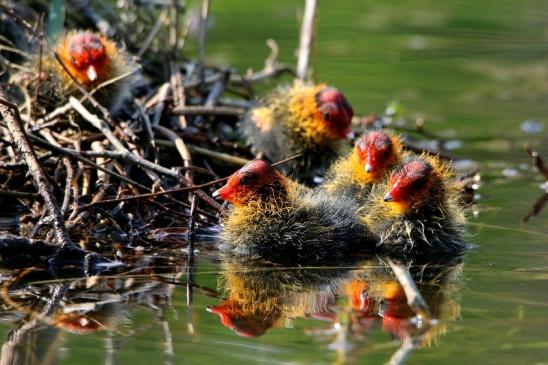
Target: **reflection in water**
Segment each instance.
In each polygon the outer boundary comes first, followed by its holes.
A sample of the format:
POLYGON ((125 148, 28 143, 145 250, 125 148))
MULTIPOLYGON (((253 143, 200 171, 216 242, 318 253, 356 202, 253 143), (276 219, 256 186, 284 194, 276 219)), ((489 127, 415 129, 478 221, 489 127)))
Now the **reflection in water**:
MULTIPOLYGON (((409 306, 404 291, 386 261, 379 257, 361 258, 327 267, 283 267, 261 261, 252 261, 223 255, 220 264, 225 296, 222 300, 216 292, 193 283, 188 285, 219 302, 209 307, 209 311, 217 315, 221 324, 242 337, 257 337, 265 335, 270 329, 291 327, 296 319, 316 320, 304 333, 326 343, 326 347, 336 351, 338 363, 352 363, 359 353, 368 350, 367 339, 379 329, 401 344, 393 355, 389 363, 401 364, 414 348, 433 345, 445 330, 447 321, 456 320, 461 310, 456 300, 462 263, 458 260, 450 263, 399 263, 409 267, 409 271, 437 322, 433 325, 409 306), (323 321, 326 325, 318 328, 318 321, 323 321)), ((163 346, 163 361, 167 364, 174 363, 176 341, 164 312, 171 304, 177 283, 184 290, 187 267, 169 259, 147 257, 135 263, 130 269, 107 276, 58 281, 47 272, 39 269, 31 269, 19 272, 3 283, 1 292, 2 322, 14 324, 2 347, 0 364, 48 364, 61 362, 69 334, 81 336, 102 332, 103 346, 95 347, 93 351, 99 351, 107 364, 116 364, 115 350, 121 349, 125 338, 138 336, 144 328, 157 323, 161 326, 163 337, 156 338, 163 346), (136 308, 145 308, 153 314, 153 319, 133 323, 136 308)), ((187 334, 193 334, 195 323, 187 323, 187 334)), ((200 309, 188 306, 186 310, 206 314, 200 309)))
POLYGON ((269 328, 286 327, 292 319, 299 317, 328 316, 335 301, 337 289, 349 275, 349 270, 342 268, 288 268, 267 264, 261 261, 253 261, 226 256, 221 263, 222 275, 224 279, 228 298, 218 305, 211 307, 211 312, 218 314, 223 325, 243 336, 262 336, 269 328))
POLYGON ((42 364, 56 363, 61 359, 64 332, 80 335, 87 335, 102 331, 108 332, 105 338, 106 364, 114 364, 115 334, 118 339, 136 334, 127 312, 139 306, 149 308, 155 312, 157 320, 163 326, 165 337, 164 342, 166 363, 171 363, 173 356, 172 340, 169 325, 163 315, 163 309, 170 305, 175 285, 171 284, 182 275, 184 268, 160 258, 149 258, 137 263, 132 269, 109 278, 91 277, 57 283, 48 271, 29 269, 13 275, 11 279, 4 282, 1 290, 3 322, 15 322, 16 326, 8 333, 6 341, 2 347, 0 364, 42 364))
POLYGON ((392 358, 392 363, 401 363, 413 348, 432 345, 446 331, 446 321, 456 320, 461 309, 455 298, 458 289, 462 264, 459 259, 449 263, 408 263, 410 272, 433 315, 439 322, 432 326, 426 325, 407 303, 406 295, 388 265, 383 259, 375 257, 335 267, 309 268, 285 268, 258 262, 250 262, 225 256, 221 265, 227 293, 227 298, 219 304, 211 307, 210 311, 218 315, 223 326, 234 330, 239 336, 254 337, 263 335, 271 328, 288 327, 295 318, 313 318, 329 322, 328 328, 309 330, 308 334, 321 338, 331 339, 330 348, 337 350, 340 360, 345 361, 348 350, 361 348, 357 345, 377 326, 394 338, 402 341, 402 345, 392 358))

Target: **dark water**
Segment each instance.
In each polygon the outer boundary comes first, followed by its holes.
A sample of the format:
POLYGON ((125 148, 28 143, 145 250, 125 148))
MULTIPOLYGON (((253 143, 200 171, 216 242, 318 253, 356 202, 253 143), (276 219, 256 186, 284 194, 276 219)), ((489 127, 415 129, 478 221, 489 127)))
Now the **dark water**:
MULTIPOLYGON (((359 115, 383 111, 389 101, 398 101, 405 109, 408 126, 413 128, 415 118, 424 118, 426 130, 446 140, 451 154, 479 162, 481 169, 480 199, 469 211, 470 241, 478 246, 460 262, 446 267, 431 265, 422 268, 420 287, 441 323, 424 336, 421 348, 411 353, 407 364, 547 364, 548 356, 548 208, 526 223, 522 222, 542 195, 541 180, 522 147, 527 141, 548 159, 548 9, 546 1, 462 1, 442 2, 427 0, 410 2, 356 1, 322 1, 319 9, 318 38, 313 61, 315 78, 343 89, 359 115)), ((388 362, 412 329, 405 319, 411 315, 393 278, 379 259, 350 261, 336 268, 257 268, 241 262, 221 261, 203 246, 193 271, 192 306, 188 307, 186 257, 182 252, 177 265, 158 258, 155 270, 135 269, 119 277, 102 279, 96 283, 81 281, 70 283, 71 301, 46 325, 40 321, 29 337, 12 349, 6 343, 2 351, 12 351, 23 364, 117 364, 202 363, 243 364, 269 363, 314 364, 341 363, 380 364, 388 362), (87 325, 89 334, 77 334, 73 322, 87 325), (210 310, 230 312, 232 317, 224 320, 210 310)), ((301 1, 256 2, 234 0, 212 2, 213 17, 206 50, 208 63, 260 70, 268 53, 265 40, 273 37, 280 46, 279 62, 294 63, 301 1)), ((20 286, 29 296, 17 300, 18 310, 2 313, 2 339, 22 316, 38 319, 32 298, 44 288, 20 286)), ((188 42, 189 56, 195 55, 195 42, 188 42)))

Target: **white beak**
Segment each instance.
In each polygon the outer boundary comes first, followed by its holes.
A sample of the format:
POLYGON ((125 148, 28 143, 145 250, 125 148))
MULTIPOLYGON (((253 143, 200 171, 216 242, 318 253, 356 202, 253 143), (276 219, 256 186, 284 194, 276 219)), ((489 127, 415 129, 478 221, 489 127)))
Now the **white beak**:
POLYGON ((219 190, 221 190, 219 189, 215 191, 214 191, 212 195, 213 198, 216 198, 220 196, 219 190))
POLYGON ((94 81, 97 80, 97 73, 94 66, 89 66, 86 73, 90 81, 94 81))

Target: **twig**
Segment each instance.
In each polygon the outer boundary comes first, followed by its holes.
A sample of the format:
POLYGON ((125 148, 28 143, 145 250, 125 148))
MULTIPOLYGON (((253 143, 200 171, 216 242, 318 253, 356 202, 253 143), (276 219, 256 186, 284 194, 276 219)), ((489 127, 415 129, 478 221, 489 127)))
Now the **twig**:
MULTIPOLYGON (((217 179, 203 184, 180 188, 173 189, 154 193, 144 194, 124 197, 116 199, 105 200, 98 202, 89 204, 85 206, 79 207, 80 211, 89 209, 95 206, 100 205, 113 203, 117 203, 125 201, 131 201, 135 200, 155 198, 160 196, 184 192, 191 192, 218 184, 218 183, 226 181, 229 177, 228 176, 223 178, 217 179)), ((303 155, 299 154, 272 164, 274 167, 302 156, 303 155)))
POLYGON ((198 115, 225 116, 240 116, 244 114, 245 110, 241 108, 226 107, 220 106, 183 106, 185 107, 174 108, 169 111, 175 115, 191 116, 198 115))
POLYGON ((162 115, 163 111, 165 107, 166 100, 169 95, 170 91, 170 84, 166 82, 162 85, 160 87, 158 91, 158 98, 159 100, 155 107, 153 118, 151 123, 154 127, 155 126, 159 125, 160 119, 162 115))
POLYGON ((78 151, 56 146, 41 138, 33 135, 29 135, 27 136, 37 144, 51 151, 59 153, 70 157, 74 159, 84 163, 108 174, 113 176, 133 186, 138 187, 147 191, 151 191, 147 186, 142 185, 137 182, 115 172, 97 164, 90 160, 80 155, 78 151))
MULTIPOLYGON (((137 155, 132 153, 128 150, 123 145, 114 135, 106 123, 98 118, 96 115, 92 114, 74 97, 70 97, 69 100, 75 110, 86 120, 96 128, 100 130, 114 147, 117 151, 124 153, 124 158, 129 162, 158 173, 172 177, 181 181, 184 186, 191 187, 192 185, 188 180, 176 172, 149 161, 137 155)), ((203 200, 215 209, 219 210, 220 206, 214 199, 201 190, 196 190, 196 194, 203 200)))
POLYGON ((394 262, 388 258, 388 262, 393 271, 396 276, 406 295, 408 304, 416 313, 420 315, 425 319, 431 319, 432 317, 430 310, 427 304, 423 298, 408 270, 405 266, 394 262))
MULTIPOLYGON (((243 158, 220 152, 210 150, 205 148, 192 145, 187 145, 190 152, 194 153, 215 159, 215 160, 237 166, 242 166, 246 164, 252 160, 243 158)), ((156 140, 156 143, 160 146, 165 146, 176 147, 172 141, 162 140, 156 140)))
POLYGON ((140 49, 137 53, 137 57, 141 57, 146 51, 149 47, 154 38, 159 31, 161 27, 166 21, 169 14, 169 10, 168 3, 166 3, 157 21, 145 40, 142 45, 140 49))
POLYGON ((19 152, 23 157, 27 163, 29 171, 40 194, 43 198, 52 219, 57 243, 63 246, 68 246, 72 245, 64 224, 63 218, 55 197, 52 192, 52 188, 49 184, 44 170, 23 128, 18 109, 16 106, 8 102, 3 87, 0 87, 0 111, 9 128, 12 139, 15 143, 19 152))
POLYGON ((174 362, 175 352, 174 354, 173 338, 172 331, 171 331, 169 323, 165 317, 163 313, 163 309, 161 309, 158 318, 160 322, 164 335, 164 353, 166 357, 165 365, 172 365, 174 362))
POLYGON ((412 352, 415 349, 420 346, 420 340, 423 336, 414 337, 413 335, 408 337, 404 338, 399 348, 394 352, 389 360, 385 365, 404 365, 408 357, 412 352))
MULTIPOLYGON (((188 148, 183 139, 179 137, 176 133, 162 126, 154 125, 154 130, 166 136, 175 147, 179 153, 183 161, 183 165, 187 168, 192 165, 192 160, 189 148, 188 148)), ((190 182, 189 176, 186 177, 190 182)))
POLYGON ((300 40, 298 52, 297 75, 298 79, 304 80, 308 73, 310 62, 310 55, 314 40, 314 21, 317 3, 317 0, 306 0, 300 34, 300 40))
POLYGON ((546 181, 548 181, 548 167, 545 166, 544 162, 540 156, 537 151, 531 149, 529 145, 526 144, 524 147, 525 149, 533 160, 533 162, 536 167, 543 176, 546 181))
POLYGON ((548 203, 548 192, 546 192, 538 198, 533 205, 533 206, 525 218, 523 219, 524 223, 526 223, 532 218, 536 217, 545 207, 548 203))
MULTIPOLYGON (((208 18, 209 14, 210 0, 202 0, 201 15, 201 19, 200 28, 198 50, 199 48, 199 61, 201 68, 202 75, 203 76, 203 72, 205 64, 205 46, 207 31, 207 26, 208 18)), ((203 81, 204 78, 202 76, 201 79, 203 81)))
POLYGON ((33 199, 34 199, 40 196, 40 194, 38 193, 33 193, 14 191, 4 190, 0 190, 0 196, 5 196, 18 198, 33 199))
POLYGON ((195 223, 197 208, 197 202, 195 197, 193 195, 191 203, 190 217, 188 221, 188 242, 187 265, 186 273, 187 285, 187 298, 186 303, 187 307, 192 307, 193 295, 192 286, 193 278, 194 256, 195 227, 195 223))
MULTIPOLYGON (((170 83, 172 91, 174 102, 175 107, 180 107, 184 109, 186 102, 185 90, 183 84, 183 79, 182 74, 178 66, 174 62, 170 62, 170 83)), ((177 118, 178 122, 178 126, 181 130, 188 127, 187 121, 185 115, 181 115, 177 118)))

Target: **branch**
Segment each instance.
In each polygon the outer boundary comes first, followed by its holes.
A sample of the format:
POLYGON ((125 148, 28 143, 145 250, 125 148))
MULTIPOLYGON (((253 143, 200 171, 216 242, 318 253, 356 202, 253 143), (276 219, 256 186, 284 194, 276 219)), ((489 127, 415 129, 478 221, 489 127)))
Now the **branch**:
POLYGON ((422 316, 427 319, 431 319, 432 317, 430 310, 427 304, 423 298, 408 270, 405 266, 394 262, 388 258, 388 263, 396 276, 400 284, 403 288, 408 301, 408 305, 418 314, 422 316))
POLYGON ((537 151, 531 149, 529 145, 525 145, 524 147, 525 149, 533 160, 533 162, 536 167, 543 176, 544 177, 547 182, 548 180, 548 168, 544 163, 544 162, 540 156, 537 151))
POLYGON ((317 0, 305 0, 305 8, 303 16, 303 20, 300 33, 300 42, 298 51, 297 76, 298 79, 304 80, 308 72, 310 61, 311 48, 314 40, 314 22, 317 0))
MULTIPOLYGON (((175 171, 171 170, 160 165, 156 164, 130 152, 112 132, 107 124, 95 115, 91 113, 74 97, 70 97, 69 101, 75 110, 86 120, 105 135, 108 140, 116 150, 123 153, 126 160, 143 168, 177 179, 186 187, 192 187, 192 184, 185 178, 175 171)), ((195 191, 195 194, 215 209, 220 210, 220 205, 214 199, 204 192, 200 190, 195 191)))
POLYGON ((63 246, 68 246, 72 245, 68 234, 65 227, 63 218, 55 197, 52 192, 52 188, 49 184, 46 174, 35 152, 23 127, 18 108, 14 105, 8 102, 6 96, 4 89, 0 86, 0 112, 7 124, 12 140, 15 144, 18 151, 26 161, 30 174, 40 194, 43 198, 52 220, 57 243, 63 246))

